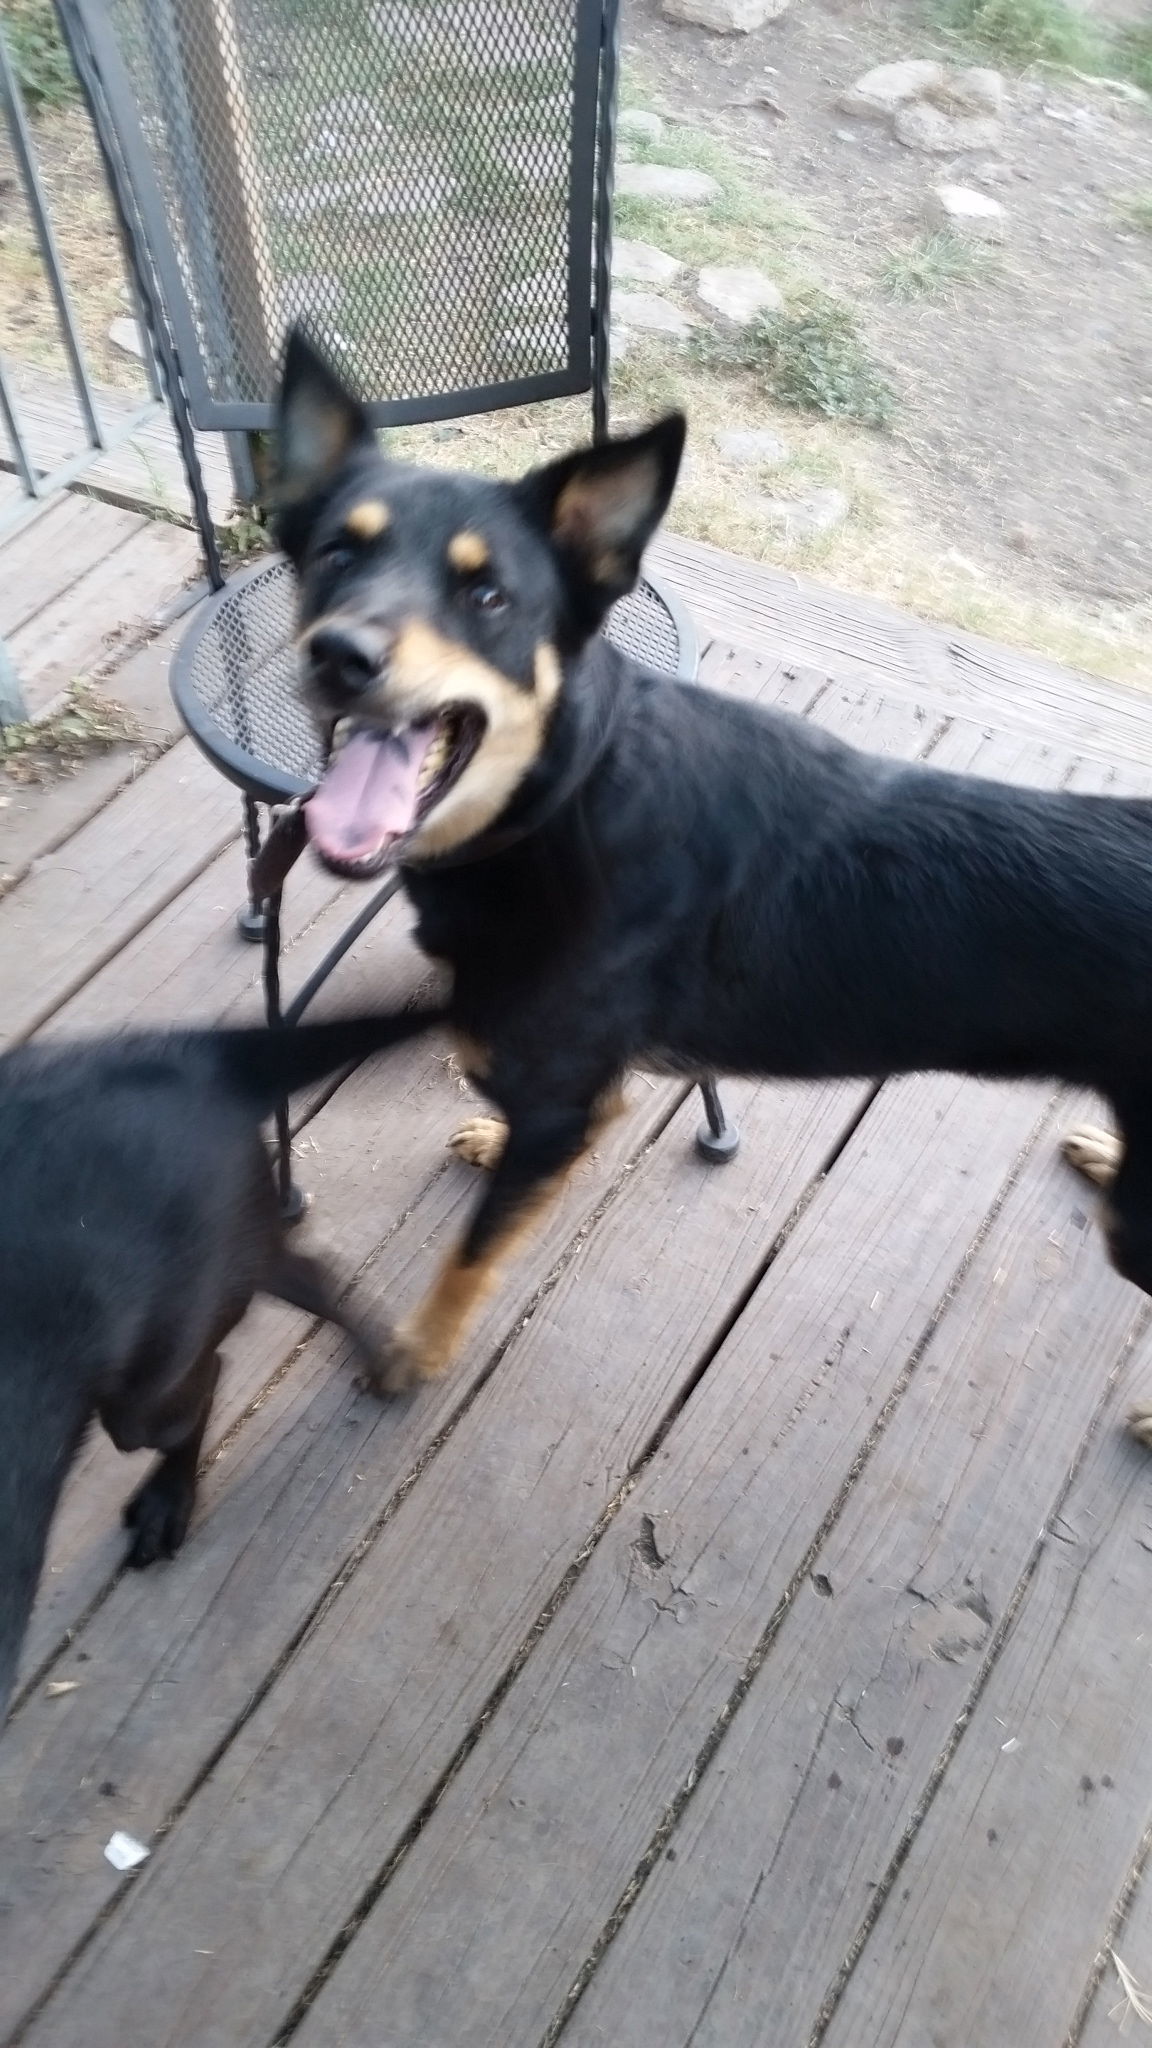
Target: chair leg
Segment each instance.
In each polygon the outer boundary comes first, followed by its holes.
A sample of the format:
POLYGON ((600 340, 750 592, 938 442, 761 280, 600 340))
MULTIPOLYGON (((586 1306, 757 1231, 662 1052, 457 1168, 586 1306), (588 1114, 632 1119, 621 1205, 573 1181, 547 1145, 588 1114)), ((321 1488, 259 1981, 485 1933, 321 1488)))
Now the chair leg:
MULTIPOLYGON (((272 1029, 283 1026, 279 969, 281 932, 280 917, 282 892, 278 890, 263 905, 263 977, 266 1022, 272 1029)), ((302 1217, 307 1199, 292 1178, 291 1136, 288 1100, 284 1099, 277 1106, 275 1114, 277 1188, 282 1218, 286 1224, 293 1224, 302 1217)))
POLYGON ((696 1136, 696 1147, 701 1156, 711 1164, 725 1163, 734 1157, 740 1145, 740 1131, 726 1116, 715 1079, 710 1076, 700 1081, 699 1085, 707 1120, 699 1126, 696 1136))
POLYGON ((258 803, 249 795, 243 797, 244 832, 249 880, 249 899, 246 908, 237 914, 237 927, 242 937, 251 944, 264 944, 267 936, 267 920, 263 902, 254 894, 251 879, 254 864, 261 845, 258 803))

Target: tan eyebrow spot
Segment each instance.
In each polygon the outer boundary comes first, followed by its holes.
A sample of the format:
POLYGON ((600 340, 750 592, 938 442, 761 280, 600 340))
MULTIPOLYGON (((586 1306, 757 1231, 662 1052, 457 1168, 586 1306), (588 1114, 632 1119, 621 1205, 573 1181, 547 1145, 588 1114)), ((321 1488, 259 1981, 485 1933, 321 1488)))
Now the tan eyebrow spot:
POLYGON ((447 549, 448 559, 452 567, 462 574, 473 574, 484 568, 489 560, 488 546, 480 534, 471 530, 462 530, 449 541, 447 549))
POLYGON ((352 507, 345 518, 345 527, 355 538, 366 541, 376 538, 388 528, 391 516, 388 506, 382 500, 365 500, 352 507))

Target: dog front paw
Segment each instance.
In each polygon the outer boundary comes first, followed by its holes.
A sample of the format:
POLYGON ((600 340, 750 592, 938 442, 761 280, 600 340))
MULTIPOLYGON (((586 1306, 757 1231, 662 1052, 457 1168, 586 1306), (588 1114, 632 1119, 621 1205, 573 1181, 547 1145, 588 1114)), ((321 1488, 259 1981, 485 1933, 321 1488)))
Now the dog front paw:
POLYGON ((488 1170, 494 1169, 502 1157, 507 1139, 507 1126, 503 1119, 487 1116, 476 1116, 463 1124, 449 1140, 450 1149, 467 1163, 488 1170))
POLYGON ((167 1462, 161 1462, 125 1505, 122 1518, 124 1526, 134 1533, 124 1562, 132 1569, 145 1569, 159 1559, 174 1557, 186 1538, 195 1501, 196 1482, 194 1470, 190 1475, 173 1469, 167 1462))
POLYGON ((1123 1143, 1114 1133, 1092 1125, 1082 1125, 1071 1128, 1064 1136, 1061 1147, 1064 1157, 1073 1167, 1099 1187, 1110 1187, 1115 1179, 1123 1160, 1123 1143))
POLYGON ((394 1396, 411 1392, 430 1379, 436 1377, 439 1370, 438 1364, 427 1357, 425 1349, 410 1330, 402 1326, 375 1346, 372 1365, 363 1373, 363 1383, 368 1390, 381 1397, 394 1396))
POLYGON ((1129 1434, 1144 1447, 1152 1449, 1152 1402, 1144 1401, 1135 1405, 1130 1409, 1126 1421, 1126 1427, 1129 1434))

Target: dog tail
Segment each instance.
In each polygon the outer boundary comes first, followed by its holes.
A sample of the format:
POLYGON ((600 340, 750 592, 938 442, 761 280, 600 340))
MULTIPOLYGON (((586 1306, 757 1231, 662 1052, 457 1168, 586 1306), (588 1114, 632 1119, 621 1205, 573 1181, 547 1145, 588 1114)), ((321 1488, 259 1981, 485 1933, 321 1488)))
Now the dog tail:
POLYGON ((447 1020, 444 1008, 415 1009, 288 1027, 227 1030, 206 1034, 216 1056, 218 1071, 262 1117, 269 1114, 285 1096, 342 1068, 413 1039, 447 1020))
POLYGON ((42 1568, 49 1528, 60 1492, 89 1416, 90 1403, 87 1373, 50 1374, 36 1347, 7 1334, 0 1360, 0 1440, 6 1451, 0 1462, 0 1728, 15 1681, 20 1651, 42 1568))

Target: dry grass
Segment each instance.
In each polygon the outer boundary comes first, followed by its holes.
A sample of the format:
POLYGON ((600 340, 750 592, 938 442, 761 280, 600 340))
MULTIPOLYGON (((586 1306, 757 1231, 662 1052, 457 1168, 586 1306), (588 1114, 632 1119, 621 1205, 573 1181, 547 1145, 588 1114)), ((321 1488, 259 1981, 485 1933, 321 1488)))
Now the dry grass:
POLYGON ((1140 1986, 1130 1970, 1114 1950, 1109 1949, 1109 1954, 1118 1976, 1123 1994, 1122 1999, 1110 2010, 1109 2017, 1117 2021, 1119 2033, 1123 2034, 1128 2031, 1128 2022, 1134 2018, 1152 2027, 1152 1996, 1140 1986))
MULTIPOLYGON (((752 376, 711 378, 681 352, 654 344, 636 348, 614 377, 613 421, 618 430, 639 425, 671 406, 684 405, 690 414, 690 436, 685 466, 668 521, 670 530, 760 562, 806 573, 846 591, 887 601, 926 620, 953 625, 1114 680, 1152 689, 1152 607, 1093 611, 1030 594, 1023 578, 1015 585, 933 541, 913 508, 900 502, 876 475, 872 434, 842 423, 798 414, 772 403, 752 376), (759 508, 758 499, 796 496, 814 485, 834 485, 849 496, 852 514, 841 528, 813 539, 788 539, 759 508), (714 447, 713 433, 732 426, 769 428, 789 444, 791 461, 766 471, 731 467, 714 447)), ((409 459, 511 477, 588 437, 588 402, 575 399, 507 415, 491 414, 450 427, 408 429, 393 438, 396 451, 409 459)))
MULTIPOLYGON (((34 139, 51 217, 76 318, 96 381, 115 388, 146 391, 142 367, 108 343, 109 322, 129 311, 122 296, 124 277, 118 236, 92 132, 82 109, 70 109, 45 116, 35 124, 34 139)), ((16 359, 65 374, 67 369, 54 306, 4 133, 0 128, 0 350, 16 359)))
POLYGON ((83 760, 139 738, 139 729, 130 714, 120 705, 87 683, 73 683, 61 710, 42 720, 0 727, 0 777, 21 785, 48 783, 74 771, 83 760))
POLYGON ((1000 256, 994 249, 947 230, 922 235, 903 247, 888 250, 878 278, 884 293, 901 304, 923 298, 936 300, 954 298, 957 286, 985 283, 994 278, 1000 267, 1000 256))
POLYGON ((1152 190, 1118 195, 1114 203, 1121 220, 1145 233, 1152 234, 1152 190))

